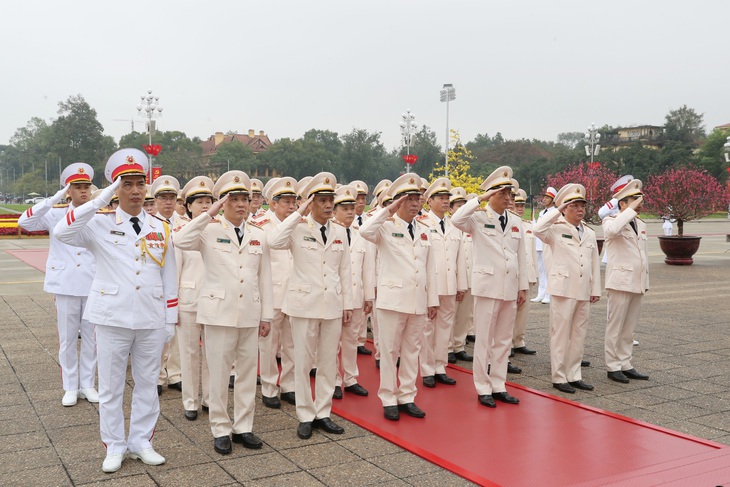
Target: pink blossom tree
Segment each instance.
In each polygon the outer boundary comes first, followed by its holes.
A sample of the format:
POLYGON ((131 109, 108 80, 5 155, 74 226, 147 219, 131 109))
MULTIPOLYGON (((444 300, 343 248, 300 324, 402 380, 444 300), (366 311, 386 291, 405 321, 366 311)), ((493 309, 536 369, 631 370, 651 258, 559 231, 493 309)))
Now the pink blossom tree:
POLYGON ((728 200, 728 192, 715 178, 706 171, 698 169, 692 166, 672 168, 658 175, 650 176, 646 182, 643 190, 646 208, 660 216, 666 215, 677 219, 678 237, 684 236, 683 227, 684 222, 703 218, 713 213, 727 208, 728 200))
POLYGON ((599 162, 585 162, 568 168, 559 173, 548 176, 547 184, 559 191, 564 185, 571 183, 576 183, 581 184, 585 187, 587 195, 586 221, 595 224, 599 224, 600 220, 597 213, 598 209, 607 201, 612 197, 610 187, 620 176, 603 165, 599 162))

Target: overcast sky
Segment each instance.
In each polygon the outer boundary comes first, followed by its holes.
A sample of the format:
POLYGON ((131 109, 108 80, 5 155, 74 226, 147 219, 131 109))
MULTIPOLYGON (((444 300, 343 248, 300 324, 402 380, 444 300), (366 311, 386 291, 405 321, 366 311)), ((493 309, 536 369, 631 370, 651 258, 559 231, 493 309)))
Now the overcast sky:
POLYGON ((135 119, 140 94, 151 88, 165 109, 159 127, 205 138, 217 131, 264 130, 272 138, 299 137, 311 127, 346 133, 355 127, 380 132, 387 148, 398 146, 400 114, 410 107, 419 123, 430 126, 444 143, 446 111, 438 96, 444 82, 454 84, 457 99, 450 105, 450 123, 467 142, 479 133, 502 133, 504 137, 555 140, 559 132, 584 131, 589 123, 617 125, 663 124, 666 113, 685 104, 704 114, 707 129, 730 121, 730 2, 722 0, 604 1, 396 1, 188 1, 4 1, 0 23, 1 96, 0 143, 4 143, 33 116, 49 119, 56 116, 57 102, 81 93, 98 114, 106 132, 117 140, 130 129, 130 122, 114 121, 135 119))

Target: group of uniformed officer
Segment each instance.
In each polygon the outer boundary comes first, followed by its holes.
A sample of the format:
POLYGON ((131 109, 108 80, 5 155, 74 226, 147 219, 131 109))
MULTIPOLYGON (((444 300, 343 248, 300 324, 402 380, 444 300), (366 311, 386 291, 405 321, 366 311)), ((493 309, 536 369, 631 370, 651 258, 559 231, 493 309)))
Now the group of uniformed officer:
MULTIPOLYGON (((197 420, 199 407, 208 412, 215 452, 230 454, 233 442, 259 449, 263 442, 253 434, 256 386, 260 382, 264 407, 279 408, 282 400, 296 405, 298 437, 308 439, 315 428, 338 435, 345 431, 330 418, 333 399, 370 394, 358 381, 357 354, 373 354, 366 346, 368 315, 374 338, 374 357, 381 377, 378 393, 386 419, 398 421, 401 413, 420 419, 427 414, 415 404, 419 371, 424 387, 456 384, 445 367, 457 360, 474 361, 474 384, 480 404, 494 409, 496 402, 520 403, 505 390, 507 372, 521 372, 508 361, 514 353, 535 354, 525 343, 529 299, 538 282, 537 236, 544 242, 545 296, 550 296, 550 344, 553 387, 563 392, 594 389, 580 378, 589 304, 600 299, 600 267, 595 233, 585 223, 585 188, 577 183, 548 191, 551 204, 536 222, 522 220, 526 198, 508 166, 497 169, 481 184, 482 195, 468 195, 444 177, 429 183, 412 172, 376 185, 370 211, 364 212, 369 187, 361 180, 342 185, 327 171, 298 181, 290 177, 272 178, 265 186, 241 171, 228 171, 214 182, 204 175, 193 178, 182 188, 175 177, 163 175, 146 187, 147 157, 137 149, 123 149, 112 155, 105 169, 108 187, 91 194, 92 168, 84 163, 71 164, 62 174, 63 190, 28 210, 19 221, 26 229, 49 229, 51 237, 45 291, 55 293, 65 405, 70 407, 80 397, 100 404, 100 432, 108 453, 101 468, 106 472, 118 471, 126 455, 156 466, 166 461, 151 445, 163 385, 181 390, 185 419, 197 420), (125 438, 122 399, 130 355, 134 385, 129 434, 125 438), (228 416, 228 387, 234 388, 234 418, 228 416), (464 350, 468 335, 476 335, 473 357, 464 350), (98 356, 99 394, 93 387, 98 356), (81 333, 81 357, 77 357, 76 336, 81 333)), ((614 204, 621 212, 604 218, 608 262, 606 282, 610 302, 605 350, 609 380, 648 379, 631 366, 631 346, 641 297, 648 288, 645 225, 636 217, 641 205, 641 182, 633 180, 616 187, 614 204)))

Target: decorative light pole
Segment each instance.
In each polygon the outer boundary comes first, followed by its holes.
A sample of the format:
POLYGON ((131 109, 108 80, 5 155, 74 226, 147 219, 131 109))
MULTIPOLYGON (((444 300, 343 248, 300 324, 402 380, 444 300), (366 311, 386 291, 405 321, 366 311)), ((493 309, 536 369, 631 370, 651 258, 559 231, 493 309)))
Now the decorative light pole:
POLYGON ((730 163, 730 136, 727 136, 727 141, 724 145, 724 153, 725 159, 727 163, 730 163))
POLYGON ((415 155, 411 156, 410 152, 410 148, 414 141, 415 135, 418 129, 418 127, 415 122, 415 115, 408 108, 406 112, 402 114, 402 120, 399 125, 400 125, 402 141, 407 150, 407 155, 402 157, 406 161, 405 171, 406 173, 410 172, 409 167, 416 162, 417 158, 415 155))
MULTIPOLYGON (((590 157, 590 162, 589 167, 592 177, 597 164, 594 161, 594 157, 600 153, 600 134, 593 121, 587 129, 585 136, 587 143, 585 146, 586 155, 590 157)), ((592 200, 593 184, 590 184, 588 190, 590 199, 592 200)))
POLYGON ((455 100, 455 89, 452 84, 444 84, 443 88, 440 92, 440 101, 446 103, 446 128, 445 151, 445 176, 448 177, 448 156, 450 135, 449 126, 449 102, 455 100))
MULTIPOLYGON (((145 116, 147 119, 147 126, 149 138, 149 145, 152 146, 152 134, 155 130, 156 124, 154 119, 161 116, 163 108, 159 103, 159 97, 154 95, 153 94, 152 90, 147 90, 147 93, 140 96, 142 102, 136 106, 139 114, 145 116)), ((149 154, 149 167, 148 180, 151 181, 151 174, 153 162, 153 154, 148 152, 149 154)))

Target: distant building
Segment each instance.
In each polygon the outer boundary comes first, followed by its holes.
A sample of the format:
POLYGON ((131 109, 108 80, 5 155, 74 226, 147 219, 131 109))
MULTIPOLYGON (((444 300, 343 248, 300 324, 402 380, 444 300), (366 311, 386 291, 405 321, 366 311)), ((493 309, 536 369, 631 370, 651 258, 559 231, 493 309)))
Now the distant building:
POLYGON ((642 146, 658 150, 662 147, 664 140, 664 130, 663 126, 641 125, 642 126, 616 128, 611 132, 602 134, 601 144, 605 149, 617 150, 634 144, 638 142, 642 144, 642 146))
MULTIPOLYGON (((225 134, 222 132, 217 132, 201 143, 203 161, 206 167, 210 167, 210 158, 216 153, 219 146, 226 143, 236 141, 250 148, 255 155, 267 150, 271 143, 269 138, 264 131, 259 131, 257 135, 253 129, 249 129, 247 134, 225 134)), ((257 165, 255 169, 248 176, 262 179, 263 178, 279 177, 281 175, 276 170, 266 165, 257 165)))
POLYGON ((730 130, 730 123, 728 123, 726 124, 720 125, 713 128, 713 132, 715 130, 719 130, 726 131, 730 130))

